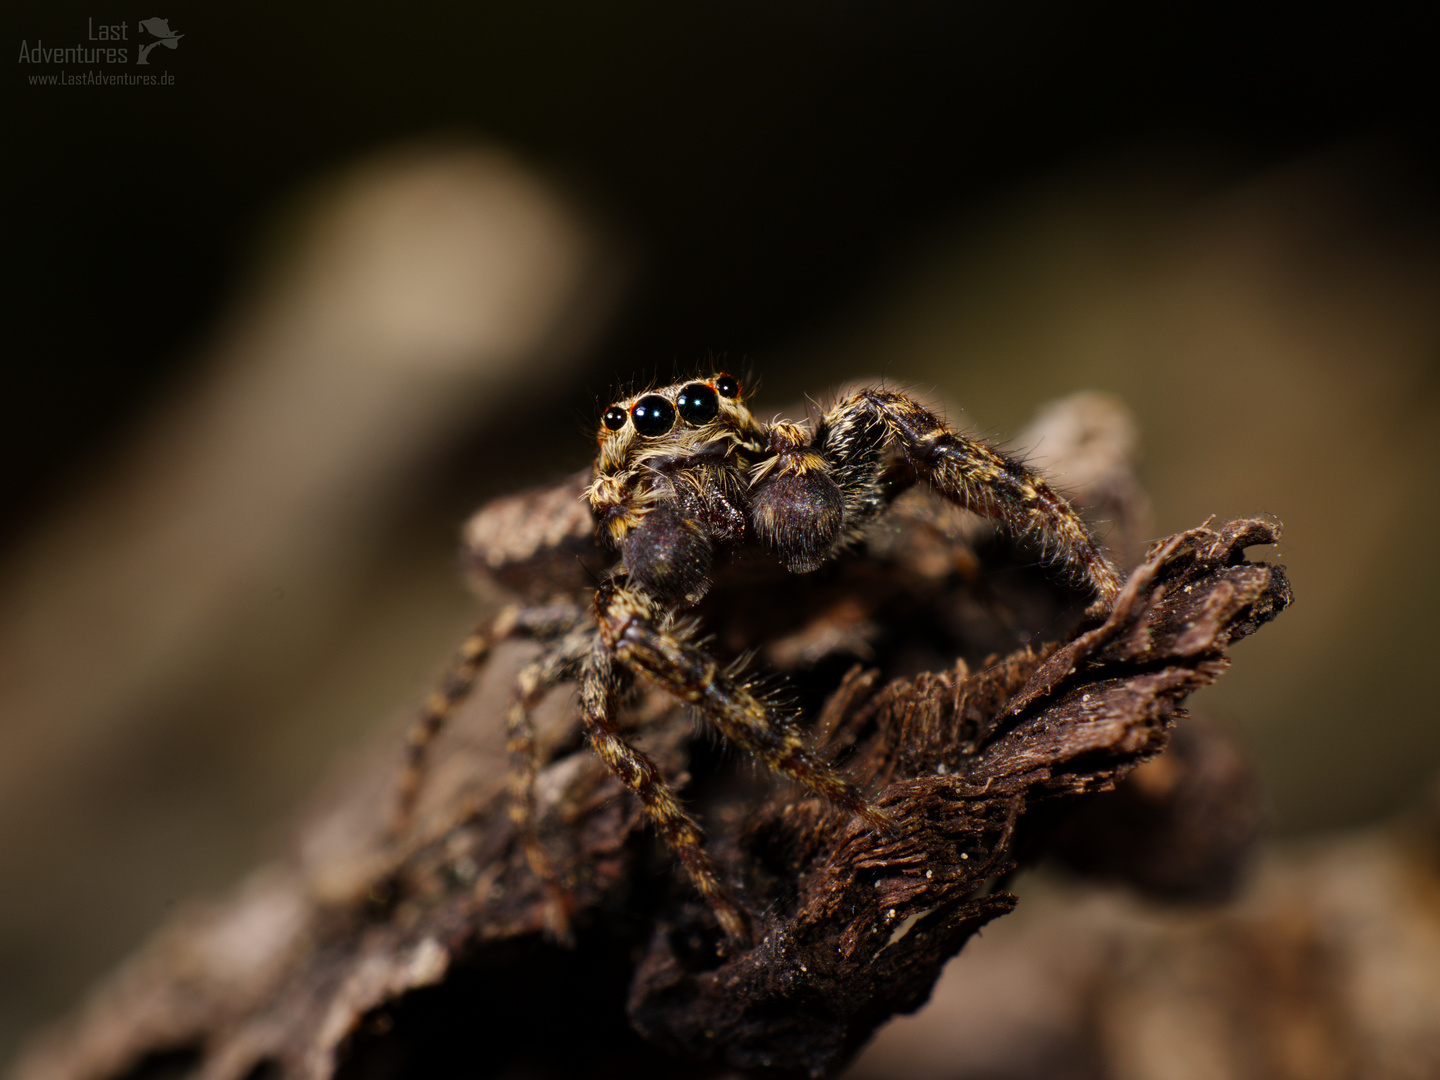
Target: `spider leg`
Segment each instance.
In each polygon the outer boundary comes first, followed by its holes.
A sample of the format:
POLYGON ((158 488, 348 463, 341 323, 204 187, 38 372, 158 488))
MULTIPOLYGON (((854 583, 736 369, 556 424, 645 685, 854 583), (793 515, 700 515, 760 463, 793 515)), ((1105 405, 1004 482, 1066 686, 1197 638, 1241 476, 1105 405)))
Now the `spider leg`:
POLYGON ((701 896, 710 904, 726 936, 737 943, 749 941, 747 920, 721 883, 718 869, 703 848, 703 836, 696 822, 688 815, 652 760, 631 746, 620 735, 616 719, 618 693, 623 675, 616 668, 610 648, 595 647, 585 662, 580 681, 581 714, 593 746, 605 765, 639 798, 645 812, 672 850, 677 854, 701 896))
POLYGON ((846 530, 865 524, 879 509, 867 514, 863 508, 878 507, 875 450, 897 446, 918 473, 942 495, 961 506, 1001 522, 1014 531, 1036 530, 1059 558, 1086 579, 1101 605, 1110 608, 1121 587, 1117 571, 1075 510, 1035 470, 985 444, 952 431, 941 419, 904 394, 870 388, 853 394, 826 413, 817 426, 814 446, 832 463, 832 471, 849 504, 854 500, 860 513, 847 515, 846 530))
POLYGON ((563 602, 529 607, 512 606, 502 611, 496 618, 473 631, 458 649, 440 686, 431 692, 409 731, 405 763, 396 786, 396 801, 390 824, 390 835, 397 835, 409 825, 427 765, 428 749, 456 707, 467 697, 494 645, 510 637, 529 637, 546 641, 571 629, 584 618, 582 608, 572 603, 563 602))
POLYGON ((705 650, 677 634, 657 628, 654 609, 644 594, 610 582, 597 593, 597 615, 601 634, 622 664, 696 708, 728 741, 759 758, 768 767, 794 780, 817 795, 879 827, 890 829, 894 823, 834 768, 805 749, 803 739, 796 727, 739 681, 729 676, 705 650))
POLYGON ((517 691, 507 710, 507 749, 512 759, 510 782, 510 813, 529 867, 545 884, 550 895, 546 913, 547 932, 556 940, 569 941, 566 898, 540 845, 535 826, 535 782, 539 767, 531 711, 543 695, 558 684, 576 677, 584 660, 596 648, 594 627, 578 627, 550 646, 542 656, 524 668, 517 677, 517 691))

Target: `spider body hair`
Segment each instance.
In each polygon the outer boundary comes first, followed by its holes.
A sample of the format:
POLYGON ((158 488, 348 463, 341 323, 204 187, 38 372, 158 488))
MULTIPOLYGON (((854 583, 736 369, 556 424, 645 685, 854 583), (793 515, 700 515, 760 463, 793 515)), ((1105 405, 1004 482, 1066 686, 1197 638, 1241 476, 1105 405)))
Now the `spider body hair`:
POLYGON ((568 680, 579 684, 579 712, 596 754, 641 803, 648 818, 677 855, 729 939, 746 941, 750 922, 705 850, 699 828, 651 761, 625 741, 616 718, 620 699, 638 676, 685 702, 728 742, 811 792, 883 829, 896 826, 834 767, 806 749, 793 713, 740 666, 720 664, 700 640, 694 620, 680 617, 705 598, 721 560, 748 548, 767 552, 792 574, 813 572, 853 545, 901 492, 923 480, 948 501, 995 520, 1015 533, 1038 533, 1047 552, 1092 590, 1096 613, 1110 607, 1121 585, 1114 567, 1075 510, 1033 469, 988 444, 959 434, 913 397, 880 386, 852 391, 809 423, 756 420, 736 379, 723 372, 627 396, 606 408, 599 427, 597 457, 588 477, 571 477, 556 491, 498 500, 467 529, 469 562, 503 580, 517 568, 530 575, 559 549, 590 567, 609 561, 589 597, 581 586, 547 605, 511 608, 467 640, 444 687, 431 696, 412 735, 396 817, 402 825, 412 810, 427 746, 475 678, 492 643, 506 637, 530 637, 543 643, 542 655, 522 671, 506 723, 513 757, 512 814, 529 863, 551 890, 547 929, 558 938, 568 934, 564 897, 535 835, 534 782, 538 766, 529 712, 545 691, 568 680), (587 511, 593 540, 573 502, 578 493, 587 511))

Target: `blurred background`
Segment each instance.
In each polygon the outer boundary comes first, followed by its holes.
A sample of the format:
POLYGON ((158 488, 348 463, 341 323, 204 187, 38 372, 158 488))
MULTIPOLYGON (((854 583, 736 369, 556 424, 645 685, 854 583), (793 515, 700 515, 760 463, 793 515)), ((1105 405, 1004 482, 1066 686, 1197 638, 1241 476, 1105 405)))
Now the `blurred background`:
POLYGON ((134 66, 144 12, 84 10, 65 0, 10 18, 25 48, 92 47, 100 24, 125 26, 129 62, 18 62, 3 117, 7 279, 0 473, 0 1064, 32 1026, 59 1013, 192 893, 222 888, 274 849, 284 825, 339 757, 401 721, 485 603, 465 591, 454 558, 460 522, 485 497, 565 473, 588 459, 591 427, 617 384, 713 365, 760 375, 762 414, 857 377, 883 377, 945 404, 954 423, 1005 442, 1048 400, 1091 387, 1119 395, 1137 415, 1156 537, 1218 517, 1271 513, 1284 521, 1295 608, 1235 654, 1236 668, 1194 703, 1233 732, 1255 761, 1280 838, 1365 826, 1413 804, 1440 771, 1440 719, 1431 693, 1440 471, 1440 197, 1430 96, 1435 41, 1419 26, 1377 8, 1331 13, 1040 4, 474 4, 401 9, 324 3, 260 14, 237 5, 173 5, 161 14, 179 38, 134 66), (172 76, 160 85, 43 85, 44 77, 87 72, 172 76))

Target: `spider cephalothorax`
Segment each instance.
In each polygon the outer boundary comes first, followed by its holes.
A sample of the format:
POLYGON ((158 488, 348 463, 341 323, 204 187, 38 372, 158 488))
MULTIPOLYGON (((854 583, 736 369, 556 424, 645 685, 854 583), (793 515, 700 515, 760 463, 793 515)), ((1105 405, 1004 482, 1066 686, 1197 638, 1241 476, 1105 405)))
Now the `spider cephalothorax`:
MULTIPOLYGON (((400 798, 403 816, 417 789, 425 747, 472 682, 492 643, 505 637, 525 636, 546 644, 539 658, 523 670, 508 718, 509 744, 516 761, 512 791, 514 816, 532 866, 544 879, 551 877, 532 830, 536 764, 529 712, 541 695, 562 681, 578 682, 581 719, 600 758, 640 800, 731 938, 744 939, 747 924, 701 844, 701 834, 655 766, 623 738, 617 720, 619 698, 637 675, 688 703, 728 741, 815 793, 883 828, 895 825, 835 769, 807 752, 795 723, 694 641, 694 632, 675 618, 705 597, 720 559, 742 550, 768 551, 791 573, 812 572, 851 545, 902 490, 922 480, 949 501, 1041 538, 1057 560, 1088 583, 1099 607, 1108 607, 1120 590, 1116 571, 1074 510, 1034 470, 997 450, 952 431, 936 415, 905 394, 875 387, 849 393, 810 424, 758 421, 748 409, 738 380, 722 373, 652 390, 612 404, 601 417, 598 456, 583 494, 590 520, 561 491, 496 501, 473 521, 468 545, 475 561, 503 578, 507 569, 534 570, 552 551, 591 540, 613 554, 592 596, 580 589, 541 605, 512 607, 466 642, 447 687, 433 695, 415 729, 400 798)), ((552 929, 563 933, 563 903, 556 901, 552 929)))

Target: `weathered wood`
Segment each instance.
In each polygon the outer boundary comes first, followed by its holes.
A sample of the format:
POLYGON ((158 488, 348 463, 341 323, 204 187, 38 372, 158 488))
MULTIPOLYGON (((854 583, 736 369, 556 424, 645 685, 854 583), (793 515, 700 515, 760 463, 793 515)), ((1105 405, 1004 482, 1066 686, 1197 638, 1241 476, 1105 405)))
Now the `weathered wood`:
MULTIPOLYGON (((1089 597, 1061 586, 1025 545, 1011 543, 920 490, 905 494, 851 555, 810 575, 785 574, 771 559, 737 557, 722 569, 698 614, 718 658, 751 655, 811 737, 899 826, 879 833, 717 746, 669 696, 644 690, 623 705, 623 729, 681 792, 708 832, 707 845, 756 930, 750 948, 725 947, 712 912, 691 890, 629 796, 584 743, 569 686, 547 696, 536 711, 538 840, 559 876, 577 943, 570 949, 545 940, 547 891, 530 869, 507 811, 503 718, 516 673, 534 646, 504 642, 490 655, 476 689, 432 749, 432 764, 403 834, 390 832, 402 749, 397 738, 352 770, 297 828, 290 851, 219 902, 192 906, 100 987, 75 1015, 34 1042, 14 1073, 16 1080, 140 1080, 446 1076, 692 1076, 726 1069, 821 1077, 841 1067, 886 1018, 924 1003, 941 968, 981 926, 1013 908, 1006 875, 1048 853, 1083 871, 1168 897, 1209 898, 1232 888, 1258 831, 1258 797, 1234 751, 1205 727, 1183 727, 1178 752, 1162 755, 1188 695, 1224 671, 1228 646, 1275 616, 1291 599, 1283 569, 1245 560, 1245 548, 1275 542, 1279 526, 1251 520, 1195 529, 1151 546, 1107 618, 1083 616, 1089 597)), ((1083 394, 1052 409, 1086 437, 1073 440, 1102 465, 1074 469, 1116 537, 1144 535, 1144 510, 1116 424, 1089 422, 1083 394)), ((554 581, 555 566, 535 564, 534 577, 554 581)))
MULTIPOLYGON (((542 939, 544 891, 525 863, 505 809, 497 720, 524 647, 502 652, 442 751, 410 835, 387 839, 383 824, 391 767, 374 768, 306 828, 291 860, 257 875, 231 900, 188 915, 101 988, 78 1016, 33 1049, 16 1074, 27 1080, 200 1074, 212 1078, 430 1075, 464 1065, 467 1075, 589 1073, 692 1075, 696 1062, 824 1076, 845 1062, 885 1018, 923 1003, 941 967, 976 930, 1014 905, 1002 883, 1089 794, 1106 790, 1163 749, 1186 696, 1225 669, 1227 646, 1275 616, 1291 599, 1283 570, 1244 559, 1245 547, 1275 542, 1279 529, 1260 520, 1184 532, 1154 546, 1103 624, 1083 626, 1063 640, 913 676, 886 678, 923 639, 937 637, 938 611, 969 587, 928 587, 903 560, 881 567, 866 559, 811 585, 810 609, 783 608, 755 645, 783 658, 797 636, 812 639, 809 667, 794 667, 800 704, 828 682, 816 723, 818 744, 902 824, 888 835, 769 781, 700 740, 684 712, 659 693, 643 695, 628 708, 633 734, 704 816, 715 854, 757 927, 754 946, 723 955, 714 921, 647 835, 635 806, 578 738, 567 695, 555 695, 539 719, 550 764, 540 775, 541 836, 565 883, 579 939, 572 951, 542 939), (809 616, 815 613, 849 632, 825 636, 809 616), (843 659, 867 652, 876 668, 843 659)), ((743 569, 707 603, 720 643, 749 632, 756 588, 743 569)), ((1239 843, 1210 856, 1222 875, 1241 851, 1239 843)), ((1047 620, 1064 610, 1063 599, 1027 602, 1047 620)), ((1025 610, 1025 604, 1002 595, 996 610, 1025 610)), ((794 598, 770 591, 772 607, 794 598)))

